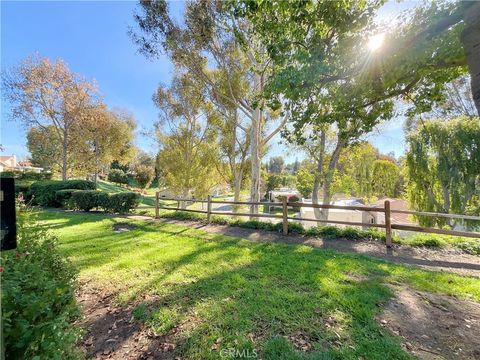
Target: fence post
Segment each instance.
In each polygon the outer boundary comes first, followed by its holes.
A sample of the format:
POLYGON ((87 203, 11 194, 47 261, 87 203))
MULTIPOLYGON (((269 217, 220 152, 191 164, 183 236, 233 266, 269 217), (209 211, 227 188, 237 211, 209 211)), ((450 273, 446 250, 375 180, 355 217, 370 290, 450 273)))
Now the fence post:
POLYGON ((156 192, 155 195, 155 218, 159 218, 159 192, 156 192))
POLYGON ((207 200, 207 222, 210 223, 211 219, 211 195, 208 195, 207 200))
POLYGON ((386 247, 391 249, 392 245, 391 228, 391 219, 390 202, 389 200, 385 200, 384 204, 385 214, 385 225, 386 243, 386 247))
POLYGON ((288 218, 287 220, 288 215, 287 198, 285 195, 283 198, 282 196, 282 201, 283 219, 282 218, 283 226, 283 234, 286 235, 288 234, 288 218))

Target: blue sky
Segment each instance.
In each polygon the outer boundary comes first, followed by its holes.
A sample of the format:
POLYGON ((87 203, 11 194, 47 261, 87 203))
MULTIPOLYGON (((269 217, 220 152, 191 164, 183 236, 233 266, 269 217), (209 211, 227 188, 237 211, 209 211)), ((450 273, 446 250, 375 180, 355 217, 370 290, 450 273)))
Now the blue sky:
MULTIPOLYGON (((16 65, 28 55, 36 53, 53 59, 62 58, 73 71, 96 80, 106 103, 111 107, 119 107, 128 109, 133 113, 138 123, 137 145, 147 152, 156 152, 155 142, 140 133, 151 129, 157 117, 157 111, 152 102, 151 97, 159 83, 168 84, 172 74, 172 66, 167 58, 150 61, 139 53, 127 33, 128 27, 134 25, 133 12, 138 4, 133 1, 37 2, 23 2, 1 1, 1 67, 2 71, 16 65)), ((25 132, 20 123, 9 120, 8 112, 9 106, 2 99, 1 114, 1 143, 4 148, 3 155, 14 154, 21 158, 28 154, 25 144, 25 132)), ((389 122, 381 126, 381 130, 369 136, 369 140, 383 152, 394 151, 398 157, 404 150, 402 123, 401 119, 393 119, 389 122)), ((411 1, 398 4, 393 2, 386 5, 381 11, 381 18, 388 18, 401 10, 419 3, 411 1)), ((294 160, 296 156, 279 144, 279 139, 275 140, 268 156, 282 154, 289 160, 294 160)), ((183 6, 181 1, 171 3, 173 10, 180 13, 183 6)))

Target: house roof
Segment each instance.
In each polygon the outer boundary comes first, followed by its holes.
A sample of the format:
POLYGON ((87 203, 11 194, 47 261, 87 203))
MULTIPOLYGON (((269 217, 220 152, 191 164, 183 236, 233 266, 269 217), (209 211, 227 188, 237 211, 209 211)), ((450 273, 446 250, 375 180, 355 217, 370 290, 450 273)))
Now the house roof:
POLYGON ((15 157, 13 156, 15 155, 10 155, 6 156, 0 156, 0 162, 8 161, 9 160, 15 157))

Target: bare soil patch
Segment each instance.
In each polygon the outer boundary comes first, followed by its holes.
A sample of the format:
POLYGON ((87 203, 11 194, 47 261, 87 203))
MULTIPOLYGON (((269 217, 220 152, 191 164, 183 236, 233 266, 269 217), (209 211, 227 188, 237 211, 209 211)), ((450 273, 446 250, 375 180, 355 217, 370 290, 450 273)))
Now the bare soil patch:
POLYGON ((130 223, 117 223, 112 226, 114 232, 119 233, 120 233, 133 230, 135 229, 135 225, 130 223))
POLYGON ((82 284, 77 292, 77 299, 82 309, 84 316, 79 325, 85 329, 85 334, 83 341, 79 344, 88 359, 107 359, 152 360, 157 359, 166 360, 181 359, 174 355, 176 344, 166 336, 158 336, 147 329, 140 322, 135 320, 132 316, 133 305, 122 307, 113 304, 114 295, 103 290, 92 287, 88 284, 82 284))
POLYGON ((384 311, 378 319, 381 325, 389 329, 395 336, 402 336, 405 349, 421 359, 431 360, 436 359, 480 359, 480 304, 473 302, 459 300, 453 297, 416 291, 408 288, 400 287, 395 289, 396 297, 391 300, 384 311))

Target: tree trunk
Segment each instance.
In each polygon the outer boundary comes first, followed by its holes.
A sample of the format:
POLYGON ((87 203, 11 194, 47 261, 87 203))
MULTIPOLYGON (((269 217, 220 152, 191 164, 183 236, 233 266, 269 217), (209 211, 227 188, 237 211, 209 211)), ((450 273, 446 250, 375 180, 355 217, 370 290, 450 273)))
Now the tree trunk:
MULTIPOLYGON (((190 191, 186 190, 182 192, 182 199, 187 199, 188 197, 189 192, 190 191)), ((188 202, 184 201, 180 201, 180 209, 186 209, 186 203, 188 202)))
MULTIPOLYGON (((262 112, 261 105, 258 103, 254 111, 251 127, 251 180, 250 201, 255 202, 260 202, 261 161, 261 140, 260 138, 262 125, 262 112)), ((261 82, 260 76, 256 74, 254 78, 254 89, 259 89, 261 82)), ((252 205, 250 208, 250 214, 254 214, 258 213, 258 205, 252 205)))
POLYGON ((480 116, 480 2, 477 2, 471 6, 465 14, 464 18, 466 26, 461 35, 461 39, 464 49, 470 75, 471 79, 471 89, 474 102, 479 116, 480 116))
POLYGON ((67 180, 67 159, 68 139, 68 134, 66 128, 63 132, 62 147, 62 180, 67 180))
MULTIPOLYGON (((340 154, 344 146, 344 141, 339 140, 330 160, 327 172, 326 172, 324 181, 323 186, 323 205, 329 205, 331 201, 332 197, 331 191, 330 191, 333 178, 337 165, 340 154)), ((322 209, 322 219, 328 220, 329 209, 322 209)))
MULTIPOLYGON (((320 188, 321 182, 323 175, 323 168, 325 148, 326 137, 326 133, 322 132, 320 136, 320 148, 318 151, 317 166, 316 171, 314 175, 314 181, 312 195, 312 204, 319 204, 319 200, 318 195, 320 188)), ((322 219, 322 213, 321 209, 313 208, 315 219, 322 219)))
MULTIPOLYGON (((240 195, 242 182, 243 172, 241 168, 240 170, 235 172, 234 185, 234 202, 236 202, 240 201, 240 195)), ((235 213, 239 211, 240 206, 234 204, 232 208, 233 212, 235 213)))

